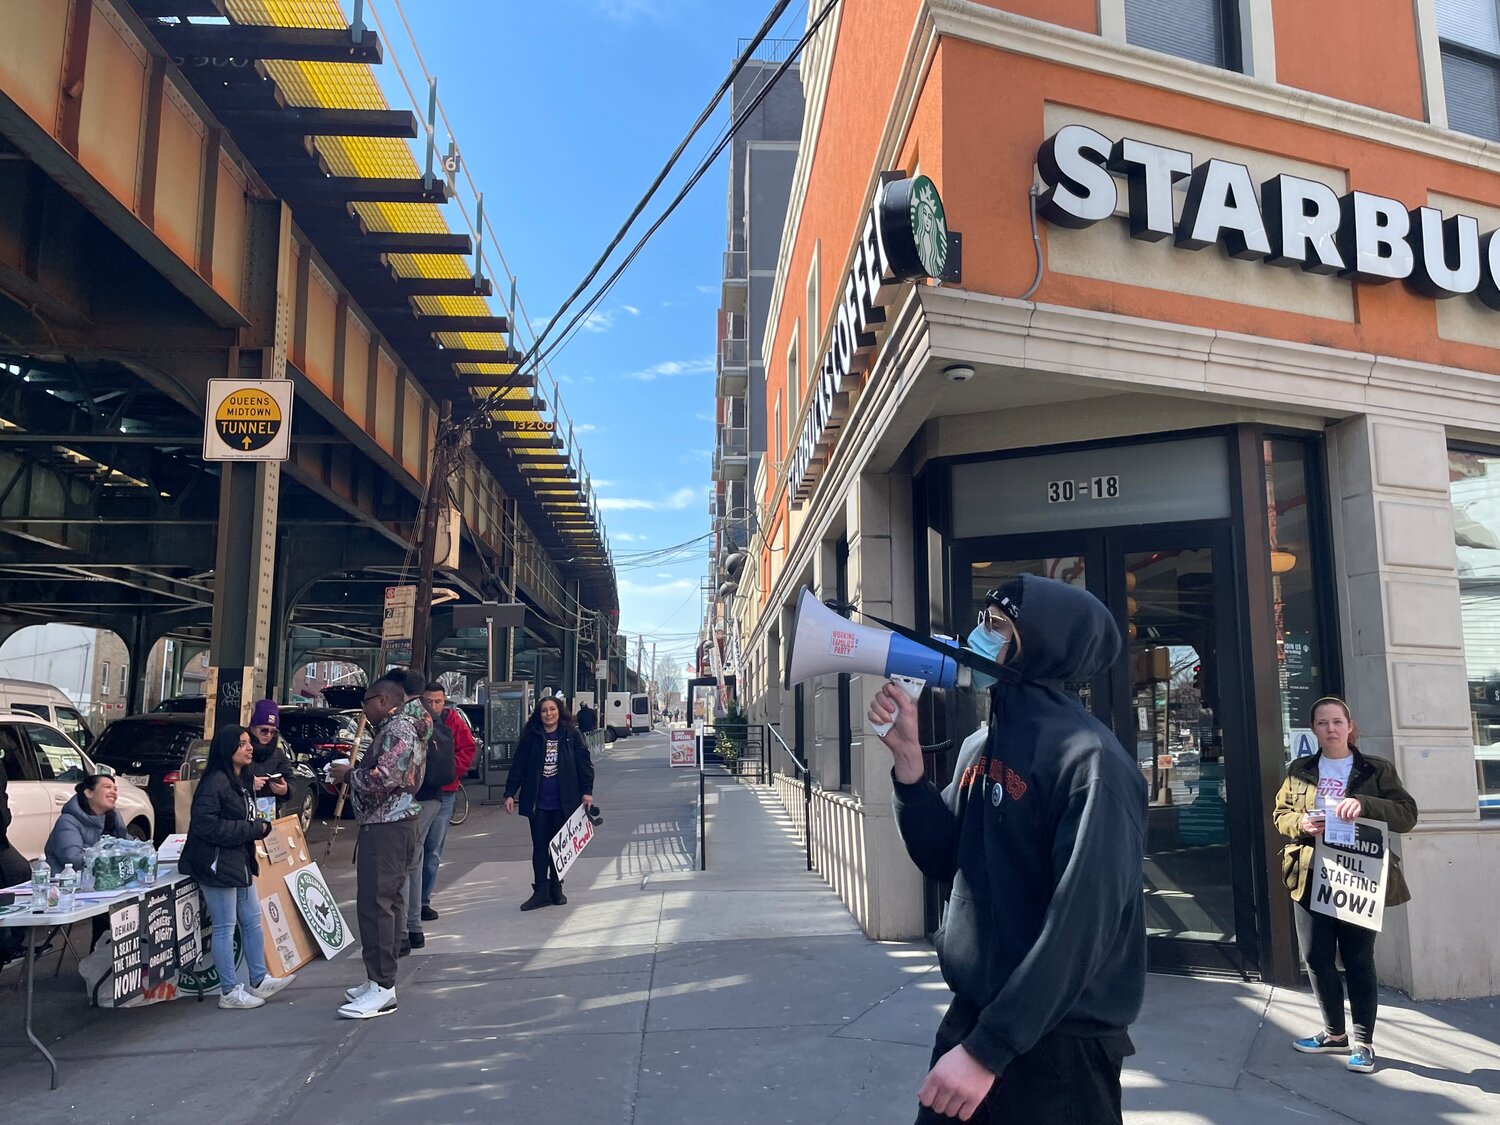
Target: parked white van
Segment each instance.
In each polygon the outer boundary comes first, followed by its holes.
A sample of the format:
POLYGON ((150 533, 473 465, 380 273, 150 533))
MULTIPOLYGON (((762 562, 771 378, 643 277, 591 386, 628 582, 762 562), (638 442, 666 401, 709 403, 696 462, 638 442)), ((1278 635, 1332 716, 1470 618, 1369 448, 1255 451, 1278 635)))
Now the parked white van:
POLYGON ((0 678, 0 712, 24 713, 38 716, 58 727, 82 749, 89 750, 95 736, 71 699, 60 689, 45 683, 15 679, 0 678))

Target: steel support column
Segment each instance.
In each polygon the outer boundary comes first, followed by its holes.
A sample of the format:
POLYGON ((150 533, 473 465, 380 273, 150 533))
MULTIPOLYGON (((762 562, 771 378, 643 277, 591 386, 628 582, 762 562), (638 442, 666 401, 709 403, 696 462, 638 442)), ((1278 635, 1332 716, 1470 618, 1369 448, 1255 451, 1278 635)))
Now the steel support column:
MULTIPOLYGON (((210 661, 211 698, 205 720, 205 732, 211 734, 218 724, 246 721, 250 704, 264 694, 269 656, 281 463, 277 462, 222 462, 210 661)), ((241 331, 239 345, 230 352, 228 375, 251 379, 285 378, 294 282, 291 266, 292 224, 290 210, 280 202, 254 205, 247 240, 246 303, 253 325, 241 331)))
POLYGON ((570 603, 566 608, 566 617, 571 627, 563 632, 562 645, 562 680, 559 689, 571 706, 575 703, 578 687, 579 631, 581 627, 580 583, 576 580, 570 580, 565 584, 566 595, 570 603))

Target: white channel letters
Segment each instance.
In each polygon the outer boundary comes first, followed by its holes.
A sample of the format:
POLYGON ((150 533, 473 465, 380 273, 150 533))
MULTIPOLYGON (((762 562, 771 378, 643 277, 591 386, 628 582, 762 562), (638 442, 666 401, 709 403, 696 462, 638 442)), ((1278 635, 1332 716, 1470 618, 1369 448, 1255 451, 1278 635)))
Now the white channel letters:
POLYGON ((1172 236, 1177 247, 1194 250, 1220 245, 1230 256, 1370 283, 1404 281, 1414 292, 1437 299, 1472 294, 1487 306, 1500 312, 1500 248, 1492 231, 1481 234, 1478 219, 1466 214, 1447 215, 1429 206, 1410 207, 1395 199, 1355 189, 1341 196, 1325 183, 1280 173, 1256 187, 1246 165, 1214 158, 1195 165, 1189 152, 1129 138, 1114 141, 1089 126, 1066 125, 1049 137, 1038 150, 1037 168, 1044 185, 1038 211, 1049 223, 1071 229, 1085 229, 1113 215, 1119 206, 1118 176, 1125 180, 1129 231, 1132 238, 1155 242, 1172 236), (1174 220, 1173 193, 1181 180, 1187 180, 1181 217, 1174 220))

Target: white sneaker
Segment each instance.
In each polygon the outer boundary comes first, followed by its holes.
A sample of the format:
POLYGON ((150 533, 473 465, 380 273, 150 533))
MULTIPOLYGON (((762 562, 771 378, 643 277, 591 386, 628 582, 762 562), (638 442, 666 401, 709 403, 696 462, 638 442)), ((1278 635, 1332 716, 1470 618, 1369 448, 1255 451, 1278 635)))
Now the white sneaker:
POLYGON ((284 977, 277 977, 267 974, 258 985, 253 985, 248 988, 249 993, 264 1000, 273 996, 291 984, 296 979, 296 974, 292 973, 284 977))
POLYGON ((341 1018, 356 1019, 367 1019, 397 1011, 397 998, 394 988, 385 988, 373 983, 370 988, 357 998, 339 1009, 338 1014, 341 1018))
POLYGON ((243 984, 239 984, 229 993, 221 996, 218 1007, 222 1009, 245 1010, 257 1008, 264 1005, 265 1000, 258 996, 251 994, 243 984))
POLYGON ((346 1000, 351 1002, 358 999, 371 989, 377 987, 374 981, 367 980, 362 984, 345 990, 346 1000))

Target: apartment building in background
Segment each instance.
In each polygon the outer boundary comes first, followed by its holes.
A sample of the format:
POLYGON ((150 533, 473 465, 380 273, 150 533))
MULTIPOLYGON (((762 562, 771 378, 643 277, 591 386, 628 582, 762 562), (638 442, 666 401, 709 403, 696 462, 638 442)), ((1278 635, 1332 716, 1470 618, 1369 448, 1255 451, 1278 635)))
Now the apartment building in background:
MULTIPOLYGON (((736 127, 729 151, 726 238, 717 329, 715 433, 710 507, 713 529, 709 582, 711 591, 731 590, 741 572, 758 519, 750 488, 768 448, 768 431, 785 425, 785 414, 768 415, 766 399, 766 360, 762 349, 805 109, 800 67, 795 61, 776 79, 792 41, 771 40, 763 42, 735 79, 730 102, 730 121, 745 120, 736 127)), ((733 655, 734 639, 723 634, 722 600, 712 598, 706 628, 719 634, 723 652, 733 655)))

